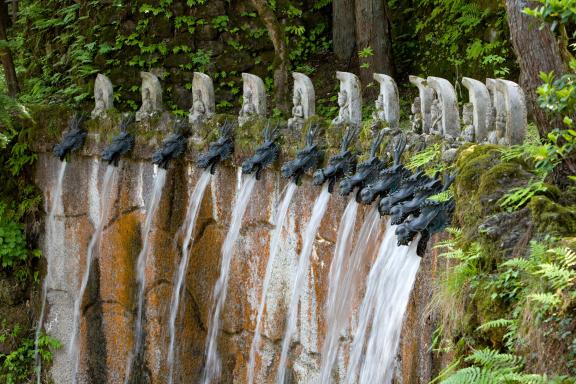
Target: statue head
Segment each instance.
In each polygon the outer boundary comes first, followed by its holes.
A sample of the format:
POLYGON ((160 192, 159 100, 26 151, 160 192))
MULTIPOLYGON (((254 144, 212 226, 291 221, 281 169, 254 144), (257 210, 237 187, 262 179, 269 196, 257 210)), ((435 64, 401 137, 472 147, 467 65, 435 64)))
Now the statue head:
POLYGON ((379 109, 379 111, 384 109, 384 104, 383 95, 381 94, 380 93, 378 97, 375 101, 375 106, 378 111, 379 109))
POLYGON ((463 107, 462 112, 462 117, 464 125, 472 125, 473 123, 473 104, 469 103, 465 103, 463 107))
POLYGON ((293 99, 293 105, 296 106, 300 106, 301 104, 302 97, 301 92, 300 90, 296 90, 298 91, 294 92, 293 99))
POLYGON ((193 97, 194 101, 202 101, 202 94, 201 90, 197 89, 194 92, 193 97))
POLYGON ((338 105, 341 107, 345 106, 347 104, 348 100, 348 96, 347 91, 343 89, 338 94, 338 105))
POLYGON ((244 103, 251 103, 252 101, 252 91, 249 89, 247 89, 244 93, 243 95, 244 103))
POLYGON ((101 88, 97 88, 96 91, 96 100, 103 100, 104 96, 103 90, 101 88))
POLYGON ((149 88, 147 86, 143 91, 143 99, 148 101, 151 100, 151 93, 149 88))

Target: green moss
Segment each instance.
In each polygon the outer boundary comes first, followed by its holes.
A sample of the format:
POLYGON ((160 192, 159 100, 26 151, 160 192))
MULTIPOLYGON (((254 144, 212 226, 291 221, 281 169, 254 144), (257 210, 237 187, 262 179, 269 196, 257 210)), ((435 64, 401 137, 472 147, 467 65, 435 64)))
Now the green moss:
POLYGON ((536 231, 541 234, 552 234, 558 236, 574 236, 576 233, 576 205, 564 206, 555 202, 547 196, 534 196, 529 203, 528 206, 531 212, 534 225, 536 231))

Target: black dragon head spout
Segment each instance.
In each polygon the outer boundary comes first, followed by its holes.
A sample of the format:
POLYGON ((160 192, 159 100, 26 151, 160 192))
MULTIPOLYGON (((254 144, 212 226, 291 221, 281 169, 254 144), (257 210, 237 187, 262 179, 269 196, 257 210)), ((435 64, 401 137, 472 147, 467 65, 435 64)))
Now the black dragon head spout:
POLYGON ((400 181, 400 184, 397 190, 380 200, 378 208, 380 213, 382 216, 391 214, 392 207, 401 202, 411 199, 417 186, 421 185, 430 181, 431 179, 425 175, 424 171, 419 171, 414 174, 406 173, 405 177, 400 181))
POLYGON ((251 174, 255 173, 256 179, 259 180, 263 169, 273 163, 279 158, 280 152, 280 148, 277 142, 279 138, 279 124, 272 130, 268 124, 263 132, 264 143, 261 146, 257 148, 254 155, 243 162, 242 167, 242 172, 245 174, 251 174))
POLYGON ((174 132, 167 138, 163 142, 161 147, 153 154, 152 158, 153 164, 158 165, 160 168, 167 169, 170 162, 171 161, 183 155, 186 150, 187 144, 187 138, 184 133, 189 131, 187 120, 180 120, 176 122, 174 132))
POLYGON ((377 197, 386 195, 395 191, 398 187, 402 179, 407 176, 408 170, 400 163, 402 154, 406 146, 406 138, 402 134, 395 144, 393 155, 393 165, 380 171, 377 180, 365 186, 360 192, 360 202, 366 204, 371 204, 377 197))
POLYGON ((109 146, 105 148, 102 154, 102 160, 113 166, 117 166, 121 157, 129 152, 133 149, 135 142, 135 137, 127 131, 128 126, 134 122, 134 114, 129 114, 122 117, 120 124, 120 132, 117 136, 113 138, 109 146))
POLYGON ((79 150, 83 146, 88 132, 83 128, 83 124, 87 117, 82 113, 75 113, 69 122, 68 129, 62 140, 59 144, 55 145, 53 151, 54 155, 60 159, 60 161, 64 161, 67 155, 72 152, 79 150))
POLYGON ((216 141, 209 144, 208 151, 200 155, 197 160, 198 167, 205 169, 210 169, 210 173, 214 175, 217 164, 230 158, 234 152, 234 139, 233 135, 234 127, 234 123, 226 121, 220 126, 220 138, 216 141))
POLYGON ((358 130, 357 126, 352 127, 348 126, 341 141, 340 152, 329 159, 327 167, 316 171, 313 176, 313 184, 319 186, 327 182, 329 182, 328 189, 331 194, 336 181, 341 178, 354 173, 356 169, 357 160, 357 156, 349 149, 350 145, 354 142, 357 136, 358 130))
POLYGON ((324 153, 319 144, 314 142, 316 136, 319 128, 318 125, 314 125, 309 130, 306 136, 306 146, 297 153, 296 158, 284 164, 281 169, 282 177, 286 178, 290 178, 297 184, 298 184, 302 176, 308 171, 317 167, 323 159, 324 153))
POLYGON ((342 196, 346 196, 351 193, 354 188, 358 188, 357 200, 360 201, 360 190, 377 178, 383 166, 383 162, 379 159, 377 155, 382 142, 386 133, 386 132, 383 128, 375 138, 371 146, 369 159, 363 162, 358 166, 355 174, 344 179, 340 184, 340 193, 342 196))

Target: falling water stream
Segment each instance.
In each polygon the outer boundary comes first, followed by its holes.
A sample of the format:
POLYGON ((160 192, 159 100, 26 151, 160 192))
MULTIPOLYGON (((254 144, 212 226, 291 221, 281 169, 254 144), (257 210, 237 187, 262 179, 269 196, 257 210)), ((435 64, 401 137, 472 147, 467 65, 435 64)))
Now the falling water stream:
POLYGON ((254 383, 254 375, 256 355, 258 351, 260 339, 260 330, 266 301, 266 297, 273 271, 274 262, 278 253, 279 247, 278 247, 284 223, 290 203, 297 188, 297 186, 294 182, 290 182, 287 188, 284 196, 276 214, 275 228, 271 238, 269 256, 262 288, 261 299, 259 304, 255 329, 250 351, 248 370, 248 384, 254 383))
POLYGON ((332 370, 338 351, 338 341, 341 333, 348 323, 361 276, 363 271, 362 267, 374 252, 373 245, 378 238, 380 225, 380 218, 376 205, 370 209, 365 218, 358 234, 355 246, 350 254, 349 250, 352 239, 348 233, 354 225, 353 218, 347 218, 348 207, 341 220, 339 236, 335 254, 331 267, 329 278, 329 291, 325 311, 326 311, 327 331, 322 350, 322 357, 320 373, 320 383, 330 384, 332 370), (346 239, 347 244, 342 244, 340 235, 346 239), (340 253, 341 249, 345 251, 340 253))
POLYGON ((365 294, 360 308, 357 327, 355 331, 348 364, 348 369, 345 384, 353 384, 357 382, 358 372, 362 383, 384 383, 383 375, 390 373, 396 351, 399 338, 394 339, 394 335, 400 333, 403 317, 420 259, 415 253, 418 237, 408 246, 396 246, 395 226, 391 226, 388 220, 385 233, 379 249, 377 258, 370 271, 367 282, 365 294), (386 350, 373 344, 379 342, 378 337, 388 338, 386 350), (371 351, 380 354, 377 356, 365 356, 366 343, 371 351), (381 323, 386 316, 393 316, 394 322, 381 323), (369 377, 374 375, 379 376, 380 380, 370 381, 369 377))
POLYGON ((330 195, 328 191, 328 183, 325 183, 320 194, 315 201, 312 211, 312 216, 306 228, 303 239, 303 246, 300 254, 294 282, 291 294, 291 298, 288 310, 288 317, 282 345, 282 349, 277 376, 277 384, 284 384, 287 366, 288 355, 292 338, 296 330, 297 320, 298 305, 301 294, 305 284, 305 278, 308 272, 310 262, 309 258, 312 250, 317 231, 326 210, 330 195))
POLYGON ((204 171, 190 197, 189 203, 185 220, 182 229, 185 229, 183 242, 181 249, 181 259, 174 284, 171 302, 168 331, 169 329, 169 338, 168 361, 169 370, 168 383, 173 384, 175 338, 176 336, 176 319, 179 311, 180 299, 189 259, 189 248, 193 241, 193 237, 197 217, 202 200, 206 189, 211 179, 211 175, 209 171, 204 171))
MULTIPOLYGON (((60 163, 56 184, 53 191, 51 204, 46 223, 47 227, 46 230, 47 246, 54 243, 54 238, 56 230, 55 226, 56 214, 63 211, 62 193, 62 188, 65 171, 68 163, 64 161, 60 163)), ((40 384, 41 380, 41 360, 38 351, 38 344, 42 329, 45 315, 47 297, 48 285, 51 279, 51 252, 47 252, 47 272, 42 285, 41 308, 40 315, 35 334, 35 347, 34 352, 35 364, 37 371, 36 382, 40 384)))
POLYGON ((217 341, 221 323, 221 313, 223 309, 226 298, 230 267, 234 251, 234 246, 238 237, 243 217, 247 207, 256 179, 254 175, 250 175, 243 183, 237 196, 233 210, 230 226, 221 251, 222 256, 220 274, 215 286, 213 294, 213 304, 207 337, 206 350, 206 361, 203 376, 203 383, 208 384, 215 383, 220 376, 221 366, 217 349, 217 341))
POLYGON ((137 294, 137 313, 135 321, 134 338, 135 336, 133 351, 128 360, 125 379, 125 384, 129 383, 131 379, 131 374, 136 358, 141 352, 143 340, 143 314, 145 287, 146 283, 145 276, 145 272, 147 260, 147 255, 150 244, 150 234, 152 227, 152 223, 159 204, 166 179, 166 170, 161 168, 157 169, 155 165, 156 175, 152 195, 147 210, 144 228, 142 235, 144 240, 143 244, 137 259, 137 264, 136 268, 138 289, 137 294))
POLYGON ((76 384, 79 365, 79 345, 78 338, 81 309, 82 300, 89 281, 90 273, 95 252, 97 250, 108 212, 109 207, 111 200, 110 192, 114 177, 117 168, 109 164, 106 169, 102 186, 102 191, 100 198, 98 220, 95 224, 95 231, 92 236, 87 249, 86 263, 79 290, 74 302, 72 330, 70 342, 68 348, 68 353, 71 359, 73 365, 72 378, 72 382, 76 384))

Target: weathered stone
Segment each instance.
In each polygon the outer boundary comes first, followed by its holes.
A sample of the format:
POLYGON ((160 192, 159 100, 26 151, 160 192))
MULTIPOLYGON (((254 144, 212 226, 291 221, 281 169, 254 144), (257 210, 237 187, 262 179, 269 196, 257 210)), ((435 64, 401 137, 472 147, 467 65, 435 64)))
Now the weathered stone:
POLYGON ((141 72, 142 84, 141 88, 142 102, 141 108, 136 113, 136 121, 141 121, 146 120, 155 115, 161 113, 163 109, 162 100, 162 90, 160 82, 156 76, 150 72, 141 72))
POLYGON ((111 82, 106 76, 102 74, 98 74, 95 81, 94 92, 95 104, 95 108, 92 110, 91 115, 92 118, 100 118, 105 116, 107 110, 114 108, 113 101, 114 101, 113 94, 113 87, 111 82))
POLYGON ((192 124, 201 124, 207 119, 211 118, 215 113, 215 97, 212 79, 208 75, 198 72, 194 72, 194 76, 192 85, 193 101, 192 106, 189 112, 189 122, 192 124))
POLYGON ((475 141, 478 142, 482 142, 487 138, 489 129, 490 117, 492 109, 492 105, 488 88, 480 81, 463 76, 462 83, 469 91, 469 99, 473 106, 473 121, 475 141))
POLYGON ((400 110, 398 90, 397 86, 393 78, 387 75, 375 73, 373 76, 376 81, 380 84, 380 90, 378 98, 376 102, 376 111, 373 117, 386 122, 391 128, 399 128, 400 110))
POLYGON ((487 78, 486 81, 486 86, 489 91, 491 97, 492 103, 492 107, 489 113, 489 121, 488 125, 489 131, 493 131, 495 128, 496 119, 505 113, 505 106, 504 97, 500 90, 497 87, 497 79, 487 78))
POLYGON ((361 87, 359 78, 354 74, 347 72, 343 72, 337 71, 336 77, 340 82, 340 90, 338 96, 338 100, 339 112, 337 117, 332 122, 332 124, 344 126, 351 125, 358 126, 361 124, 362 104, 361 87))
POLYGON ((460 135, 460 120, 457 102, 457 97, 453 86, 448 80, 437 77, 428 77, 427 84, 436 91, 440 105, 442 114, 441 123, 442 128, 441 132, 442 136, 456 138, 460 135))
POLYGON ((267 109, 265 85, 261 78, 255 75, 247 73, 242 73, 243 83, 243 104, 239 114, 238 121, 240 126, 244 125, 247 121, 256 116, 265 116, 267 109))
POLYGON ((505 142, 501 144, 514 145, 522 144, 526 135, 527 125, 527 112, 525 96, 524 92, 519 85, 509 80, 497 79, 496 82, 496 89, 503 95, 505 108, 505 122, 506 126, 505 131, 505 142))
POLYGON ((315 114, 315 91, 312 82, 309 77, 304 74, 293 71, 292 75, 294 80, 293 101, 292 116, 288 121, 288 128, 294 132, 300 132, 303 128, 306 120, 315 114))
POLYGON ((434 94, 434 90, 428 86, 426 79, 421 78, 416 76, 410 75, 409 78, 410 83, 418 87, 422 121, 423 122, 422 127, 423 133, 429 134, 432 127, 431 114, 431 108, 434 94))

